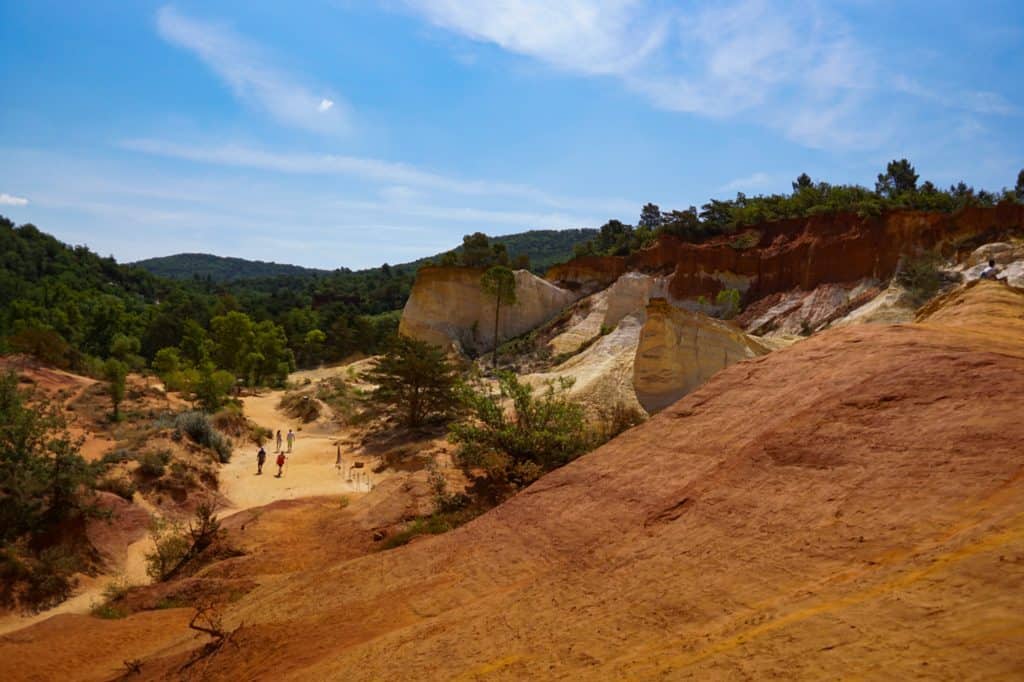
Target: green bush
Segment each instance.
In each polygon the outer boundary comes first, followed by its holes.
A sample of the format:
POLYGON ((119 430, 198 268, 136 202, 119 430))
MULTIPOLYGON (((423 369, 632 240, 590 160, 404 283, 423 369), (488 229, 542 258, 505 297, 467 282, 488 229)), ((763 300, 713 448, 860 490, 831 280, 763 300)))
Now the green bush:
POLYGON ((717 293, 716 300, 716 305, 720 307, 720 316, 724 319, 731 319, 739 313, 740 309, 741 293, 735 289, 725 289, 717 293))
POLYGON ((144 475, 155 478, 159 478, 164 474, 166 465, 170 462, 171 454, 168 450, 157 452, 145 452, 139 459, 140 466, 139 469, 144 475))
POLYGON ((124 476, 113 475, 102 479, 95 486, 96 490, 108 492, 115 494, 129 502, 133 500, 134 494, 137 489, 134 483, 129 479, 124 476))
POLYGON ((221 463, 226 463, 230 460, 232 453, 232 446, 230 440, 217 431, 206 414, 199 411, 180 413, 175 420, 176 431, 189 437, 193 442, 212 449, 216 452, 221 463))
POLYGON ((926 252, 916 256, 904 259, 895 277, 896 281, 902 286, 908 290, 916 302, 920 303, 930 298, 938 291, 942 284, 942 277, 940 269, 941 259, 936 253, 926 252))
POLYGON ((529 484, 545 471, 561 466, 587 451, 595 442, 587 429, 582 406, 565 395, 573 382, 563 379, 556 384, 551 382, 539 396, 535 396, 531 387, 521 383, 513 373, 501 372, 499 376, 499 391, 493 392, 465 385, 461 390, 460 398, 470 415, 470 419, 451 425, 449 438, 459 445, 459 458, 463 466, 484 468, 492 478, 503 479, 521 485, 529 484), (505 410, 505 400, 511 400, 512 410, 505 410))

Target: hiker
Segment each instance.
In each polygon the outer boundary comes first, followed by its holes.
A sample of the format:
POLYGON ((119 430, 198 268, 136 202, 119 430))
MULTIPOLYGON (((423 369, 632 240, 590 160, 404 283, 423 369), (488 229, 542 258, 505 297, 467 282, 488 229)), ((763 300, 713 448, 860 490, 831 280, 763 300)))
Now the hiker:
POLYGON ((341 454, 340 445, 337 446, 336 465, 335 463, 336 469, 340 472, 343 466, 342 461, 341 454))
POLYGON ((981 271, 980 275, 980 279, 996 280, 999 272, 994 259, 990 258, 988 262, 988 266, 981 271))
POLYGON ((257 460, 258 468, 257 475, 261 475, 263 466, 266 460, 266 452, 262 445, 261 445, 257 454, 257 460))
POLYGON ((291 453, 295 439, 295 435, 290 428, 287 435, 287 452, 291 453))
POLYGON ((286 457, 284 453, 279 453, 277 458, 276 463, 278 467, 278 472, 275 477, 281 478, 283 474, 283 467, 286 461, 286 457))
POLYGON ((277 430, 276 437, 276 452, 280 452, 282 449, 282 434, 280 430, 277 430))

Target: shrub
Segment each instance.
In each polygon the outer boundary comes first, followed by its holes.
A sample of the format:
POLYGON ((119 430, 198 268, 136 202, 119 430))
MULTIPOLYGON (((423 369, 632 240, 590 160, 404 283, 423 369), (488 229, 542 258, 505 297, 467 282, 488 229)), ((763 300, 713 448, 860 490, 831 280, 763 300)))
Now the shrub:
POLYGON ((942 283, 942 276, 939 267, 941 260, 937 254, 930 252, 926 252, 916 256, 904 259, 895 277, 897 282, 909 291, 916 302, 920 303, 932 297, 938 290, 942 283))
POLYGON ((155 519, 150 530, 150 535, 154 544, 152 552, 146 554, 147 574, 155 581, 164 581, 181 564, 189 550, 189 542, 184 530, 180 524, 160 519, 155 519))
POLYGON ((320 404, 310 393, 289 393, 284 396, 279 403, 278 407, 287 414, 292 417, 300 420, 304 423, 308 423, 316 420, 320 415, 320 404))
POLYGON ((149 477, 156 478, 162 477, 165 471, 165 466, 170 462, 171 454, 167 449, 159 452, 148 452, 143 454, 139 459, 140 466, 139 469, 143 474, 149 477))
POLYGON ((177 432, 185 434, 195 443, 212 449, 217 453, 220 463, 226 463, 230 460, 232 453, 232 446, 230 440, 217 431, 206 414, 198 411, 179 413, 175 423, 177 432))
POLYGON ((594 441, 587 432, 582 406, 568 398, 566 394, 573 382, 562 378, 557 384, 551 382, 540 396, 534 396, 532 387, 521 383, 513 373, 501 372, 499 376, 499 391, 495 393, 468 386, 462 389, 460 397, 472 418, 451 426, 450 439, 459 445, 459 458, 463 466, 484 467, 492 478, 506 479, 515 484, 525 485, 536 479, 542 472, 565 464, 589 449, 594 441), (512 411, 507 411, 503 403, 507 399, 512 402, 512 411))
POLYGON ((619 402, 612 407, 599 409, 598 429, 599 439, 604 442, 616 437, 627 430, 646 421, 643 413, 635 407, 631 407, 619 402))
POLYGON ((249 424, 243 413, 241 408, 237 405, 232 404, 226 406, 217 412, 211 417, 211 421, 214 427, 223 433, 236 437, 240 437, 247 433, 249 429, 249 424))
POLYGON ((721 308, 720 316, 724 319, 731 319, 739 313, 741 296, 739 291, 735 289, 725 289, 717 293, 716 300, 716 305, 721 308))
POLYGON ((60 545, 49 547, 41 551, 38 557, 28 562, 26 589, 22 596, 24 601, 38 611, 47 609, 66 600, 78 582, 73 577, 79 566, 79 559, 68 549, 60 545))
POLYGON ((108 492, 115 494, 129 502, 133 500, 134 494, 137 489, 134 483, 129 479, 124 476, 113 475, 102 479, 95 486, 97 490, 108 492))
POLYGON ((179 523, 159 519, 154 521, 150 531, 154 544, 154 550, 146 555, 147 573, 154 581, 163 581, 171 577, 190 560, 195 558, 215 542, 221 531, 221 525, 212 503, 203 502, 196 509, 193 521, 186 527, 179 523))

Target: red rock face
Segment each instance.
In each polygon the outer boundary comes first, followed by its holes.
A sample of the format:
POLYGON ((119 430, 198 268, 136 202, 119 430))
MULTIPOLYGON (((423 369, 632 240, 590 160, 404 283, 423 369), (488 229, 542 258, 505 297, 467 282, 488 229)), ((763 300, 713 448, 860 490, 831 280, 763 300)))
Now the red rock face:
POLYGON ((626 271, 674 272, 669 294, 677 298, 712 296, 725 287, 720 275, 739 275, 752 281, 744 297, 750 301, 769 294, 794 288, 811 289, 823 283, 848 282, 866 277, 887 278, 894 273, 901 256, 925 249, 940 249, 949 256, 964 242, 980 235, 993 236, 1024 229, 1024 205, 1008 204, 990 208, 968 208, 953 214, 916 211, 892 211, 876 218, 863 218, 847 213, 777 221, 756 227, 761 237, 756 247, 740 250, 729 245, 737 236, 722 237, 697 245, 666 236, 650 247, 626 257, 582 257, 551 268, 546 278, 563 286, 578 287, 596 283, 607 286, 626 271))

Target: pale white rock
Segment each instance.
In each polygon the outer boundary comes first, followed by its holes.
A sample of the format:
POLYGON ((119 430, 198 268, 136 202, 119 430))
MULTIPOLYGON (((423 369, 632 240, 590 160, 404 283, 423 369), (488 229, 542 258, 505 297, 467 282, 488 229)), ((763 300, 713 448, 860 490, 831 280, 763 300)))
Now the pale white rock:
MULTIPOLYGON (((492 351, 495 342, 494 333, 495 301, 483 292, 479 282, 484 270, 472 268, 448 267, 424 267, 419 270, 401 318, 399 333, 443 347, 480 353, 492 351)), ((548 321, 577 299, 576 295, 522 269, 515 273, 517 303, 501 305, 498 329, 499 343, 525 333, 548 321)))
POLYGON ((664 298, 650 300, 635 356, 633 385, 639 403, 651 414, 675 402, 707 381, 717 372, 736 362, 766 354, 771 349, 732 324, 700 313, 672 306, 664 298))

